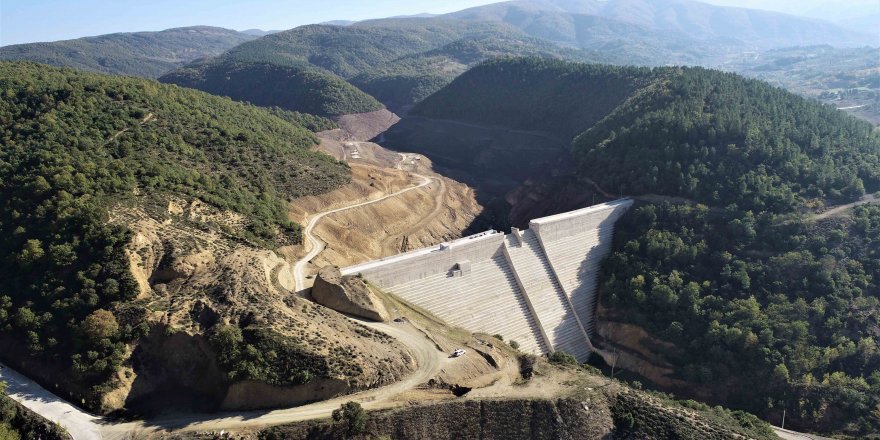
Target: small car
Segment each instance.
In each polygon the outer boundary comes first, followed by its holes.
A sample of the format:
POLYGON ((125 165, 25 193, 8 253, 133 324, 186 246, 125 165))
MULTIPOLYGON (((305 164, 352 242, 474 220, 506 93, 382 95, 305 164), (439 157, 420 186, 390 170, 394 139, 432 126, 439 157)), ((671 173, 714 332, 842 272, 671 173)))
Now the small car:
POLYGON ((461 349, 457 349, 452 352, 451 357, 459 357, 465 354, 465 350, 461 349))

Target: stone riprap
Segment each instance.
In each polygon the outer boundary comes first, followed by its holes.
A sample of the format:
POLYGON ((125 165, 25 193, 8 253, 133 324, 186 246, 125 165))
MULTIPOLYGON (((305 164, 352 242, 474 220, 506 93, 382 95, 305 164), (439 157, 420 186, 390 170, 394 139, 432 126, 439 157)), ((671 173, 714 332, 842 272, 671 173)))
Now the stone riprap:
POLYGON ((442 244, 352 266, 342 270, 342 275, 361 275, 375 285, 453 324, 471 331, 503 335, 507 341, 516 341, 524 352, 540 354, 562 349, 585 362, 592 348, 589 338, 593 331, 599 268, 601 261, 610 253, 615 221, 632 206, 632 199, 623 199, 569 212, 532 220, 527 230, 513 230, 511 234, 489 231, 442 244))

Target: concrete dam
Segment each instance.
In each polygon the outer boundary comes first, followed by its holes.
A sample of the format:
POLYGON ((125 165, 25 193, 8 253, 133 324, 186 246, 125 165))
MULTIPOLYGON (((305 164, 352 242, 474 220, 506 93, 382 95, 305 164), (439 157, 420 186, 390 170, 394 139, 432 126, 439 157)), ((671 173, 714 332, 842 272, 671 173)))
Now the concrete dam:
POLYGON ((526 230, 513 229, 509 235, 492 230, 431 247, 416 250, 341 269, 343 275, 361 275, 373 284, 455 325, 471 331, 502 335, 506 341, 516 341, 523 352, 541 354, 563 349, 585 363, 592 349, 589 337, 593 333, 599 271, 602 260, 610 254, 615 222, 633 205, 632 199, 623 199, 569 212, 532 220, 526 230))

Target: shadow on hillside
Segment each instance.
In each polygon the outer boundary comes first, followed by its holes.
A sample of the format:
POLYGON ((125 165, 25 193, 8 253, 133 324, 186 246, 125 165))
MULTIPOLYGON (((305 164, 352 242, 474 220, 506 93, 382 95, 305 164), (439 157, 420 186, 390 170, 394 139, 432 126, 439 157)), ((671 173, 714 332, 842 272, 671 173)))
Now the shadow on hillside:
MULTIPOLYGON (((513 226, 526 226, 515 223, 528 221, 528 219, 510 221, 511 206, 507 198, 519 188, 573 175, 572 159, 569 152, 570 142, 540 133, 518 131, 500 127, 486 127, 450 121, 408 116, 373 139, 384 147, 395 151, 421 153, 432 161, 436 172, 474 188, 477 202, 485 208, 483 213, 475 219, 462 235, 467 235, 491 229, 507 231, 513 226)), ((520 191, 524 196, 529 191, 520 191)))

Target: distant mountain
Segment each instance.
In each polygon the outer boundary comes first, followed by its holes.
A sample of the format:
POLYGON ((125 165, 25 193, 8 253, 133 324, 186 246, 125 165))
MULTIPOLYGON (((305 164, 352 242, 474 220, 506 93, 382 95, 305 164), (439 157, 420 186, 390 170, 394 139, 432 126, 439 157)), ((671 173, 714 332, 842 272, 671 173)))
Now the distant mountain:
POLYGON ((843 24, 846 20, 874 15, 880 12, 880 3, 875 0, 847 0, 844 8, 838 0, 775 0, 771 1, 763 0, 702 0, 706 3, 727 6, 736 5, 742 7, 775 11, 805 17, 815 18, 829 21, 839 24, 843 24))
POLYGON ((880 12, 876 12, 872 13, 839 20, 839 24, 845 28, 865 33, 869 35, 873 38, 873 42, 871 45, 874 47, 880 47, 880 12))
POLYGON ((271 30, 251 29, 240 31, 241 33, 254 36, 256 37, 260 37, 276 33, 281 32, 281 30, 271 30))
POLYGON ((348 20, 333 20, 329 21, 320 23, 319 24, 323 25, 344 26, 349 26, 357 22, 358 21, 348 20))
POLYGON ((156 78, 195 59, 217 55, 241 43, 255 39, 257 36, 222 28, 203 26, 195 26, 152 32, 120 33, 53 42, 23 44, 0 47, 0 60, 28 60, 53 65, 113 74, 156 78))
MULTIPOLYGON (((473 8, 447 15, 463 19, 500 21, 514 25, 533 35, 549 38, 548 31, 555 31, 557 37, 553 40, 565 42, 581 41, 583 35, 594 32, 589 26, 579 25, 577 16, 590 15, 632 24, 643 28, 679 36, 684 36, 700 42, 733 43, 760 48, 821 44, 844 45, 871 44, 870 37, 846 29, 829 22, 773 12, 751 9, 717 6, 690 0, 531 0, 527 1, 512 1, 473 8)), ((581 47, 593 47, 581 43, 581 47)))

